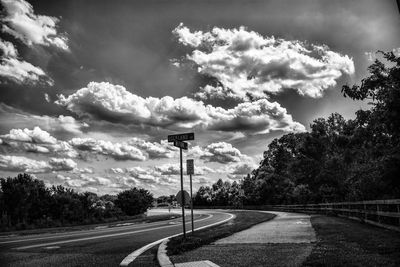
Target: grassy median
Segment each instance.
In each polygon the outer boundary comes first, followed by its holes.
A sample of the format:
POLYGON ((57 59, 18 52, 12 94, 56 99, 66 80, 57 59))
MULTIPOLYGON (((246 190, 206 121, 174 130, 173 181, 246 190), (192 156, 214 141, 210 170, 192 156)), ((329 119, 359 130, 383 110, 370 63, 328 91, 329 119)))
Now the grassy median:
POLYGON ((303 266, 400 266, 400 233, 346 219, 342 218, 319 215, 311 216, 311 222, 316 232, 318 240, 316 245, 309 256, 303 264, 303 266))
POLYGON ((270 220, 276 216, 274 214, 257 212, 258 211, 229 211, 229 213, 235 214, 237 217, 223 224, 217 226, 204 229, 199 231, 195 231, 194 235, 190 234, 184 240, 182 236, 180 236, 173 238, 168 242, 167 247, 167 255, 176 255, 211 243, 217 240, 231 235, 235 233, 249 228, 254 225, 270 220))
POLYGON ((127 217, 126 219, 117 221, 118 220, 114 220, 110 222, 99 223, 95 224, 88 224, 62 227, 44 228, 25 230, 12 231, 4 232, 0 232, 0 236, 21 235, 29 235, 50 233, 54 233, 75 231, 88 230, 106 228, 110 228, 114 227, 127 225, 131 224, 148 223, 172 219, 181 217, 181 215, 172 213, 170 214, 163 214, 151 216, 147 216, 144 214, 133 216, 127 217))

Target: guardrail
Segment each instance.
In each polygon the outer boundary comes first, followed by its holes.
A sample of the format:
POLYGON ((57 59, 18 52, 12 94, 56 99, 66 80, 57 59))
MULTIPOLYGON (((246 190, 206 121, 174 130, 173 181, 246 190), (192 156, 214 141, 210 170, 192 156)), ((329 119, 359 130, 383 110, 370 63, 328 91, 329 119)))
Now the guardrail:
POLYGON ((298 212, 317 213, 330 214, 357 220, 378 226, 398 231, 400 231, 400 199, 396 199, 392 200, 379 200, 367 201, 351 202, 329 203, 298 205, 287 205, 271 206, 272 209, 280 210, 298 212))
MULTIPOLYGON (((287 211, 291 212, 316 213, 340 216, 360 221, 396 231, 400 231, 400 199, 394 199, 390 200, 377 200, 353 202, 327 203, 295 205, 271 205, 249 206, 243 206, 242 209, 265 210, 287 211)), ((223 206, 207 207, 210 208, 233 208, 231 207, 223 206)))

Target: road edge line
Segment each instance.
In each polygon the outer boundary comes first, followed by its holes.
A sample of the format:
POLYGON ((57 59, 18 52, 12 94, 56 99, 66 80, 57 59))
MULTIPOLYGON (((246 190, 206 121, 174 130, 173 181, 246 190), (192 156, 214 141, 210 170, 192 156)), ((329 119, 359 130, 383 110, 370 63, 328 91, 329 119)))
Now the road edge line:
MULTIPOLYGON (((135 260, 136 258, 149 249, 173 237, 175 237, 183 234, 181 233, 163 238, 146 245, 141 248, 136 250, 130 254, 128 255, 121 261, 120 266, 127 266, 135 260)), ((217 212, 219 211, 213 213, 220 213, 227 214, 231 217, 220 222, 215 223, 197 228, 193 229, 195 231, 203 229, 217 225, 222 224, 236 217, 234 214, 223 212, 217 212)), ((190 234, 191 230, 190 230, 189 230, 185 232, 190 234)), ((169 258, 165 253, 165 256, 169 258)), ((158 256, 157 254, 157 258, 158 260, 158 256)))

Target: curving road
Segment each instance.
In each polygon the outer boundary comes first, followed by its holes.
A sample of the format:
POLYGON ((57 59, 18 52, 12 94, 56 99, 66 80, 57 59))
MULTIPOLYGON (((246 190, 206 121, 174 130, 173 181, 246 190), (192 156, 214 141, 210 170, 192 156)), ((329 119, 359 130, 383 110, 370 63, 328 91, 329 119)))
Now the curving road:
MULTIPOLYGON (((118 266, 127 255, 140 248, 148 244, 172 235, 178 234, 182 232, 182 226, 181 219, 175 219, 166 221, 131 225, 110 228, 49 234, 9 237, 0 237, 0 266, 118 266)), ((203 227, 223 221, 233 217, 229 213, 214 211, 198 211, 195 215, 195 228, 203 227)), ((186 230, 191 229, 190 219, 186 216, 186 230)))

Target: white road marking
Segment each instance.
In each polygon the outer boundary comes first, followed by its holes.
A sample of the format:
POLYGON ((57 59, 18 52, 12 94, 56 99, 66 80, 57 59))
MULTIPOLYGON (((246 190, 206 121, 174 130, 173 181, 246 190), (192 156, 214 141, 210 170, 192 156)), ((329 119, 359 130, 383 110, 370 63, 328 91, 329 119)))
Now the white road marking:
MULTIPOLYGON (((26 246, 18 247, 13 249, 20 250, 22 250, 47 246, 51 246, 60 244, 64 244, 82 241, 85 241, 99 239, 103 238, 119 236, 128 235, 136 233, 146 232, 150 231, 165 228, 174 227, 177 225, 166 225, 168 226, 163 226, 159 227, 146 229, 127 232, 110 234, 98 236, 88 237, 69 240, 45 243, 26 246)), ((212 215, 209 215, 211 216, 199 220, 196 222, 208 219, 212 217, 212 215)))
POLYGON ((61 247, 59 246, 47 246, 49 247, 45 247, 45 249, 50 250, 54 249, 58 249, 61 247))
MULTIPOLYGON (((159 240, 153 242, 137 250, 136 250, 124 258, 122 262, 121 261, 120 266, 127 266, 131 263, 139 256, 146 251, 156 245, 162 242, 167 239, 177 236, 182 235, 182 232, 178 234, 172 235, 159 240)), ((225 220, 208 225, 193 229, 196 231, 217 225, 222 224, 236 217, 234 216, 236 215, 232 214, 223 212, 214 212, 213 210, 213 213, 217 213, 228 214, 230 218, 225 219, 225 220)), ((192 231, 187 229, 186 233, 190 233, 192 231)))

